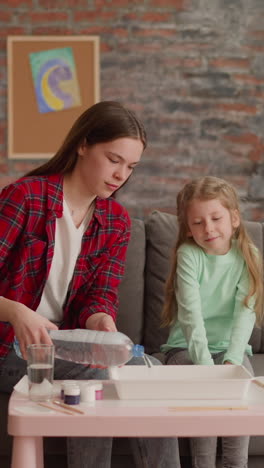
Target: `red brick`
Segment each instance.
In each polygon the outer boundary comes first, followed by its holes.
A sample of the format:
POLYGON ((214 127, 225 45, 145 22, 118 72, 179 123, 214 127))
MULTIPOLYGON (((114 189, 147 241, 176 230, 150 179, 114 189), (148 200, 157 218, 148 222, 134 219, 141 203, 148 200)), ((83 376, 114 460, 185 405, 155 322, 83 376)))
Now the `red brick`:
POLYGON ((32 34, 37 35, 70 35, 74 34, 74 31, 71 29, 67 27, 61 25, 55 26, 34 26, 36 25, 32 26, 32 34))
POLYGON ((169 12, 168 14, 164 13, 159 13, 152 12, 143 14, 142 13, 141 20, 144 21, 153 23, 158 22, 166 22, 171 18, 171 14, 169 12))
POLYGON ((105 26, 99 25, 97 26, 93 26, 83 27, 82 29, 81 25, 78 29, 78 33, 81 35, 85 34, 90 35, 99 35, 108 34, 112 34, 112 28, 109 28, 105 26))
POLYGON ((38 0, 38 2, 39 6, 47 10, 48 9, 54 9, 59 10, 57 9, 62 8, 64 11, 66 7, 67 8, 70 9, 68 8, 75 7, 73 8, 83 7, 87 8, 87 0, 38 0))
POLYGON ((128 37, 129 32, 128 29, 122 28, 115 28, 115 36, 120 37, 118 38, 122 37, 125 38, 123 37, 128 37))
POLYGON ((12 176, 1 176, 0 181, 0 189, 1 189, 7 185, 13 182, 18 178, 14 176, 14 175, 12 176))
POLYGON ((232 142, 241 144, 246 145, 256 146, 257 145, 263 145, 263 143, 259 137, 255 134, 251 133, 244 133, 246 134, 236 135, 224 135, 224 138, 232 142))
POLYGON ((38 23, 57 22, 63 22, 68 20, 68 13, 62 12, 34 12, 30 13, 30 18, 33 23, 38 23))
POLYGON ((209 49, 213 47, 211 43, 203 43, 192 41, 194 42, 189 42, 175 43, 171 45, 166 46, 166 53, 171 53, 175 55, 179 52, 182 54, 185 52, 189 52, 189 51, 193 52, 197 55, 197 50, 204 50, 209 49))
POLYGON ((20 7, 25 6, 32 7, 33 5, 33 0, 5 0, 5 2, 6 6, 13 7, 20 7))
POLYGON ((135 36, 150 37, 175 37, 177 33, 175 33, 175 31, 171 29, 152 29, 144 28, 140 28, 133 32, 134 37, 135 36))
POLYGON ((185 68, 200 68, 202 65, 202 60, 199 58, 184 58, 182 61, 182 66, 185 68))
POLYGON ((264 91, 254 89, 252 93, 252 95, 256 97, 256 98, 260 98, 262 101, 264 98, 264 91))
POLYGON ((253 207, 250 212, 250 220, 259 222, 263 223, 263 211, 261 207, 253 207))
POLYGON ((22 26, 8 26, 6 27, 1 27, 1 40, 7 36, 12 35, 25 35, 27 30, 26 27, 22 26))
MULTIPOLYGON (((233 80, 240 81, 245 83, 254 84, 262 84, 264 83, 264 79, 256 78, 256 77, 252 75, 240 74, 233 74, 232 77, 233 80)), ((264 52, 264 49, 263 50, 264 52)))
POLYGON ((138 52, 142 54, 143 53, 159 52, 164 49, 161 43, 152 43, 150 44, 134 44, 132 48, 127 44, 121 44, 119 45, 119 49, 122 49, 122 51, 127 50, 130 54, 131 52, 135 53, 138 52))
MULTIPOLYGON (((262 53, 264 52, 264 46, 262 45, 253 45, 249 44, 251 45, 245 45, 244 47, 247 52, 248 52, 248 48, 251 52, 262 53)), ((242 49, 243 51, 243 48, 242 49)))
POLYGON ((264 38, 264 31, 262 30, 257 30, 253 31, 249 31, 248 34, 249 35, 255 37, 255 38, 263 40, 264 38))
POLYGON ((172 67, 176 67, 180 69, 193 68, 201 68, 203 64, 201 59, 199 58, 187 58, 175 57, 171 56, 173 57, 164 57, 163 62, 164 65, 172 67))
POLYGON ((254 162, 261 162, 259 161, 263 160, 264 149, 264 145, 258 145, 250 151, 249 156, 250 160, 254 162))
POLYGON ((0 141, 3 142, 4 142, 4 139, 6 134, 7 126, 7 122, 1 121, 0 124, 0 141))
MULTIPOLYGON (((109 7, 114 8, 118 8, 127 7, 129 3, 129 0, 111 0, 109 7)), ((96 7, 103 7, 108 6, 105 0, 95 0, 94 3, 96 7)), ((142 0, 133 0, 133 6, 137 4, 142 4, 142 0)))
POLYGON ((247 188, 248 182, 247 177, 237 174, 235 175, 230 175, 225 177, 227 181, 238 188, 246 190, 247 188))
POLYGON ((209 60, 209 66, 216 68, 249 68, 250 66, 250 60, 247 58, 231 58, 219 57, 219 58, 211 60, 209 60))
POLYGON ((110 20, 116 17, 116 13, 114 12, 109 11, 101 12, 97 10, 93 10, 91 11, 79 11, 74 14, 74 22, 91 21, 93 22, 96 21, 99 23, 101 23, 106 20, 110 20))
POLYGON ((113 47, 111 47, 108 43, 102 42, 100 44, 100 50, 103 54, 104 53, 113 51, 113 47))
POLYGON ((232 148, 228 148, 228 152, 231 156, 235 158, 235 159, 240 165, 240 163, 242 160, 244 164, 248 164, 249 169, 251 166, 251 161, 249 161, 248 156, 248 146, 246 151, 247 152, 243 151, 245 148, 245 146, 241 146, 242 150, 240 148, 239 145, 236 145, 234 149, 232 148))
POLYGON ((11 22, 12 18, 12 13, 10 12, 4 11, 0 11, 0 22, 7 22, 5 23, 11 22))
POLYGON ((17 161, 19 162, 14 162, 13 167, 16 173, 18 173, 21 175, 22 175, 32 170, 38 166, 40 165, 40 163, 25 161, 17 161))
POLYGON ((240 135, 225 135, 224 138, 234 143, 251 146, 252 147, 248 153, 248 156, 250 160, 254 162, 260 162, 264 153, 264 143, 257 135, 249 133, 246 134, 240 135))
POLYGON ((190 5, 190 0, 165 0, 167 1, 161 0, 150 0, 150 2, 149 2, 151 6, 169 7, 173 7, 177 10, 183 10, 187 9, 190 5))
MULTIPOLYGON (((236 151, 238 155, 239 154, 241 158, 247 158, 249 162, 249 153, 251 149, 251 146, 246 144, 235 142, 231 142, 224 139, 224 142, 222 139, 222 148, 224 148, 226 154, 228 154, 230 158, 232 156, 234 151, 236 151)), ((237 162, 233 163, 236 165, 237 162)), ((241 169, 239 165, 239 170, 241 169)))
POLYGON ((192 178, 204 172, 204 167, 200 165, 194 164, 190 165, 192 166, 187 166, 187 167, 183 165, 184 166, 179 165, 177 169, 179 172, 181 171, 187 175, 188 175, 188 178, 184 180, 184 184, 190 180, 192 178))
POLYGON ((258 113, 258 110, 256 106, 251 106, 241 103, 220 103, 215 106, 218 110, 219 109, 226 111, 230 111, 241 112, 247 114, 254 115, 258 113))
POLYGON ((0 162, 0 171, 1 177, 2 179, 2 174, 8 174, 8 172, 9 168, 7 164, 5 163, 0 162))
POLYGON ((128 14, 124 14, 122 17, 123 20, 125 21, 138 20, 138 16, 139 18, 138 14, 134 13, 130 13, 128 14))

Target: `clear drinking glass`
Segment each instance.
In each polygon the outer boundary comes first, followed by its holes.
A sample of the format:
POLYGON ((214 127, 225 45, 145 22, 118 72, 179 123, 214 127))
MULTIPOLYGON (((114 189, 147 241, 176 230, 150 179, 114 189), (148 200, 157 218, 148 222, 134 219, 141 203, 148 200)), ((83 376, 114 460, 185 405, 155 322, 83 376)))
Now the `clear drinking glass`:
POLYGON ((32 344, 27 347, 27 370, 29 386, 29 398, 34 401, 43 401, 50 400, 53 395, 53 387, 54 365, 54 345, 40 344, 32 344))

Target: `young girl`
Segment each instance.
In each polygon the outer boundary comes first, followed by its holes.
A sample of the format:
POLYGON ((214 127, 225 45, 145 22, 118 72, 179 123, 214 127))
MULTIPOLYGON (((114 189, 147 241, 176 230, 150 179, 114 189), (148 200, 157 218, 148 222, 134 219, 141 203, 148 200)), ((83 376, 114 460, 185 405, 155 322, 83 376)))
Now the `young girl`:
MULTIPOLYGON (((263 291, 261 258, 246 231, 241 218, 237 194, 232 186, 222 179, 207 176, 187 183, 177 196, 177 210, 179 230, 172 269, 166 285, 166 298, 163 313, 163 325, 171 325, 168 341, 161 348, 166 354, 166 364, 197 364, 201 365, 230 364, 243 365, 253 374, 251 365, 247 356, 253 354, 248 343, 255 322, 260 323, 262 318, 262 297, 263 291)), ((242 468, 247 467, 249 437, 224 437, 222 441, 223 467, 242 468)), ((215 468, 217 438, 195 438, 190 440, 194 468, 215 468)))
MULTIPOLYGON (((54 157, 19 180, 4 188, 0 194, 0 224, 1 228, 0 265, 0 391, 11 392, 15 384, 26 372, 26 361, 17 357, 13 349, 14 333, 20 344, 20 348, 25 359, 27 346, 32 343, 51 343, 47 329, 62 328, 66 329, 81 328, 105 331, 116 331, 115 323, 118 307, 118 287, 123 275, 127 247, 130 236, 130 219, 126 210, 112 196, 128 179, 139 162, 146 145, 146 134, 143 125, 133 112, 117 102, 105 101, 96 104, 85 111, 75 122, 54 157)), ((111 464, 112 438, 68 438, 68 468, 109 468, 111 464)), ((164 466, 172 468, 180 466, 177 439, 149 439, 138 441, 145 460, 145 467, 152 468, 164 466)), ((106 370, 55 359, 54 379, 74 379, 79 380, 107 378, 106 370)))

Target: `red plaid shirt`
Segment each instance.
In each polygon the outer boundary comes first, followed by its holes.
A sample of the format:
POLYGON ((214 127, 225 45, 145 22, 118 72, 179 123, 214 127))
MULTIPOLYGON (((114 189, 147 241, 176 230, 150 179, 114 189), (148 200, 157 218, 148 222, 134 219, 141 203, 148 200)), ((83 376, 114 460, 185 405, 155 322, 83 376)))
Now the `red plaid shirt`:
MULTIPOLYGON (((43 289, 49 273, 54 250, 55 229, 56 219, 63 215, 63 175, 52 176, 38 176, 23 178, 3 189, 0 196, 0 295, 26 305, 33 310, 37 309, 41 299, 43 289)), ((130 219, 125 209, 112 198, 104 199, 97 198, 93 218, 83 236, 81 249, 63 307, 63 321, 60 328, 84 328, 88 317, 97 312, 104 312, 116 318, 118 303, 118 286, 124 273, 124 264, 128 242, 130 237, 130 219)), ((12 345, 14 334, 12 326, 7 322, 0 322, 0 359, 4 358, 9 352, 12 345)))

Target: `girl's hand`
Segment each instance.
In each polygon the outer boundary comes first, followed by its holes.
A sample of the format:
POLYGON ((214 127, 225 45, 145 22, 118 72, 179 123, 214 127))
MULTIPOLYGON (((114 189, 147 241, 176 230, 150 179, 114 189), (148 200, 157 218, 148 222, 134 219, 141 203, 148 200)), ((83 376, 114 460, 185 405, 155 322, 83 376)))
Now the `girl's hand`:
POLYGON ((10 322, 14 329, 15 334, 19 342, 21 352, 24 359, 27 359, 27 346, 30 344, 52 344, 52 341, 46 329, 58 329, 58 327, 46 318, 40 315, 26 306, 20 303, 13 302, 13 311, 10 322))
MULTIPOLYGON (((105 313, 96 313, 88 318, 86 322, 86 328, 92 330, 103 331, 116 332, 117 330, 116 326, 111 316, 105 313)), ((91 368, 106 368, 105 366, 97 365, 90 365, 91 368)))
POLYGON ((231 365, 233 365, 233 363, 229 361, 225 361, 224 364, 231 365))

